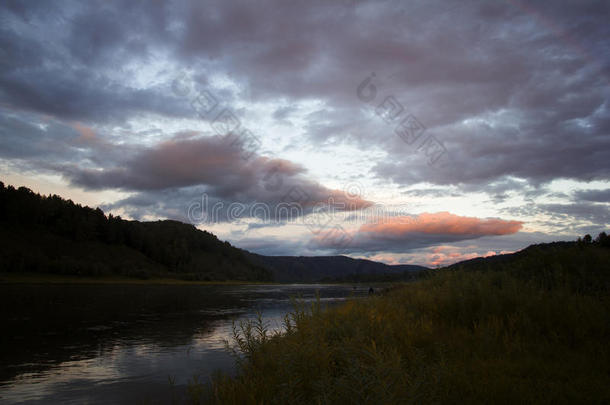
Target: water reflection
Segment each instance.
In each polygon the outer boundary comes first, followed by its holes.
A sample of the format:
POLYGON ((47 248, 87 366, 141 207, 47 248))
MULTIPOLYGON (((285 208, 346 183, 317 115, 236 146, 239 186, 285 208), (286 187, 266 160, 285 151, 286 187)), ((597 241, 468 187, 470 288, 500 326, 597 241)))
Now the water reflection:
POLYGON ((279 327, 283 315, 291 309, 291 297, 299 296, 306 301, 313 300, 318 290, 322 302, 331 304, 353 295, 364 296, 369 287, 354 289, 350 286, 310 285, 198 286, 147 286, 2 285, 0 289, 0 311, 5 328, 0 341, 0 398, 3 403, 126 403, 143 402, 148 399, 153 403, 169 401, 172 394, 168 377, 174 378, 179 393, 194 374, 205 382, 215 369, 232 370, 234 361, 224 349, 224 340, 230 338, 232 319, 252 317, 260 309, 272 327, 279 327))

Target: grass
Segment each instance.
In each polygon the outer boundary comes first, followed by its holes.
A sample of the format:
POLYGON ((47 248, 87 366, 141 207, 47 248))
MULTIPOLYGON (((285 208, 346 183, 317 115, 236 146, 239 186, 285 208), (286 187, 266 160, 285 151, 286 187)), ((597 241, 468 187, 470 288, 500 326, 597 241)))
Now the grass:
POLYGON ((608 277, 607 253, 569 251, 569 255, 582 254, 602 259, 586 271, 568 269, 564 257, 552 252, 547 256, 536 256, 529 273, 524 272, 528 262, 519 263, 519 271, 439 271, 427 279, 404 285, 384 296, 352 301, 330 310, 323 310, 318 303, 309 308, 299 304, 285 319, 283 332, 270 335, 262 319, 236 325, 231 349, 238 355, 238 373, 235 378, 218 374, 208 387, 194 381, 189 387, 192 403, 245 404, 333 404, 490 403, 593 404, 610 403, 610 303, 606 290, 581 288, 590 284, 587 279, 600 280, 608 277))

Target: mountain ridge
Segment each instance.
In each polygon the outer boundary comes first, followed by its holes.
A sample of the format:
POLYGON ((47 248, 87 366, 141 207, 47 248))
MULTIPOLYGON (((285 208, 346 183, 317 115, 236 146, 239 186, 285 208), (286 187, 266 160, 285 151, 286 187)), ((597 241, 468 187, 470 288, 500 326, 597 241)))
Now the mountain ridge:
POLYGON ((417 273, 428 269, 427 267, 416 265, 391 265, 366 259, 357 259, 342 255, 330 256, 267 256, 251 253, 255 262, 260 263, 273 272, 277 281, 289 282, 294 280, 307 281, 369 281, 375 278, 382 279, 386 276, 394 276, 398 278, 410 279, 417 273))

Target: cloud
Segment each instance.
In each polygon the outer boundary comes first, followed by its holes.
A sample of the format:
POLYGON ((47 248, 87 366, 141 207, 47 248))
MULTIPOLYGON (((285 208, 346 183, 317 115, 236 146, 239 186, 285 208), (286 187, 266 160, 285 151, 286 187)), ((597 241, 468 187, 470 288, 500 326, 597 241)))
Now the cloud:
POLYGON ((2 50, 0 66, 0 103, 15 109, 49 115, 67 120, 90 121, 97 123, 119 123, 138 114, 149 113, 175 117, 187 117, 192 115, 188 105, 175 97, 165 82, 155 85, 137 86, 138 70, 133 69, 133 65, 153 62, 150 51, 161 46, 157 32, 163 32, 157 8, 140 9, 114 1, 102 9, 90 8, 80 3, 51 5, 31 4, 26 6, 13 3, 7 8, 0 9, 0 18, 5 23, 0 31, 0 46, 2 50))
POLYGON ((77 140, 81 135, 75 127, 51 119, 41 120, 36 115, 13 113, 0 108, 0 157, 13 160, 26 160, 36 162, 48 162, 82 158, 83 154, 77 147, 77 140))
POLYGON ((602 190, 580 190, 573 193, 574 200, 579 201, 599 202, 604 203, 610 203, 610 189, 604 189, 602 190))
POLYGON ((323 231, 312 239, 312 243, 321 247, 330 248, 342 248, 347 252, 402 252, 433 245, 450 242, 480 238, 486 236, 514 234, 522 228, 523 223, 519 221, 510 221, 499 219, 484 219, 460 216, 446 212, 424 213, 414 216, 405 216, 391 217, 381 222, 363 224, 357 231, 350 233, 346 231, 346 236, 342 239, 330 234, 337 231, 323 231), (336 246, 341 242, 344 246, 336 246))
POLYGON ((242 139, 231 134, 208 136, 196 131, 178 133, 167 140, 148 146, 116 144, 94 129, 80 122, 66 124, 53 118, 41 119, 38 115, 13 112, 0 115, 0 157, 19 163, 24 169, 62 174, 72 185, 89 190, 119 190, 131 193, 129 197, 103 205, 106 210, 119 210, 134 218, 164 217, 192 222, 186 211, 205 196, 211 210, 214 204, 223 204, 212 220, 221 222, 231 219, 227 212, 231 204, 239 204, 242 217, 257 216, 256 208, 270 213, 263 218, 281 223, 289 213, 293 217, 309 214, 317 205, 332 204, 334 209, 340 211, 358 210, 371 206, 371 202, 335 189, 328 188, 308 177, 307 170, 302 166, 288 160, 259 155, 255 150, 248 151, 242 139), (287 212, 277 207, 298 203, 300 209, 287 212))
MULTIPOLYGON (((185 71, 193 72, 201 83, 219 72, 235 81, 237 97, 247 94, 249 102, 277 103, 270 114, 280 121, 299 112, 292 105, 301 100, 320 100, 323 107, 318 113, 306 115, 303 125, 308 145, 334 141, 355 144, 365 153, 371 148, 386 151, 387 157, 377 160, 372 174, 404 186, 426 181, 438 185, 485 186, 512 176, 538 185, 560 177, 586 181, 610 177, 606 156, 610 151, 610 108, 607 95, 610 60, 606 51, 610 30, 605 22, 610 6, 601 2, 562 2, 558 8, 545 1, 526 6, 514 1, 494 3, 472 0, 451 7, 441 1, 390 2, 291 2, 265 1, 266 6, 210 0, 202 1, 144 3, 125 1, 108 2, 101 11, 77 2, 68 6, 13 3, 2 11, 2 20, 8 22, 0 33, 3 55, 0 67, 0 102, 15 108, 98 125, 121 122, 143 113, 175 118, 194 116, 185 100, 173 96, 169 86, 172 77, 185 71), (372 113, 384 97, 392 95, 427 127, 427 132, 443 142, 449 153, 446 167, 431 169, 414 146, 405 145, 383 121, 372 113), (356 98, 356 87, 372 71, 376 71, 378 96, 368 106, 356 98)), ((498 192, 496 201, 505 197, 498 192)))
POLYGON ((399 239, 414 233, 457 235, 461 235, 474 237, 478 237, 486 235, 501 235, 515 233, 522 227, 522 222, 516 221, 507 221, 499 219, 482 219, 471 217, 458 216, 447 212, 441 212, 437 213, 424 213, 420 214, 415 217, 394 217, 390 222, 366 224, 362 226, 359 231, 364 232, 376 237, 395 239, 399 239))
MULTIPOLYGON (((0 10, 0 158, 38 173, 59 172, 75 186, 94 190, 119 189, 132 194, 107 205, 139 217, 185 217, 186 208, 207 195, 210 203, 266 204, 272 208, 284 200, 301 203, 309 209, 327 199, 354 211, 371 205, 317 181, 323 176, 337 184, 345 183, 340 174, 319 172, 331 162, 356 162, 358 170, 346 164, 339 171, 388 188, 413 187, 408 196, 465 198, 468 193, 487 194, 487 199, 504 206, 522 197, 526 203, 511 212, 547 218, 566 234, 584 229, 579 221, 608 223, 607 191, 585 190, 554 195, 548 186, 556 179, 573 179, 579 182, 610 179, 610 119, 609 84, 610 4, 597 1, 561 2, 539 1, 532 3, 471 0, 453 4, 438 0, 393 1, 291 2, 264 0, 262 5, 218 0, 157 1, 152 3, 126 0, 107 1, 101 8, 85 2, 24 2, 8 0, 0 10), (199 88, 206 87, 253 129, 262 129, 264 149, 291 154, 288 160, 262 152, 246 159, 222 139, 205 133, 186 97, 177 97, 171 89, 172 79, 185 72, 199 88), (418 142, 408 145, 395 134, 395 123, 387 123, 374 111, 387 96, 393 96, 404 108, 404 114, 413 114, 427 128, 425 133, 440 140, 449 152, 438 165, 430 166, 418 142), (376 96, 368 103, 357 97, 357 86, 374 71, 376 96), (321 165, 306 154, 313 151, 326 161, 321 165), (156 139, 133 136, 152 133, 156 139)), ((354 233, 354 244, 378 250, 385 244, 396 252, 471 236, 485 231, 479 222, 466 233, 425 233, 422 229, 382 228, 354 233)))
POLYGON ((91 128, 86 126, 81 123, 77 122, 78 123, 74 123, 73 127, 81 134, 81 136, 79 140, 83 142, 91 142, 95 141, 96 137, 95 131, 91 128))
POLYGON ((431 267, 445 266, 454 263, 479 257, 489 257, 497 254, 514 253, 509 251, 502 251, 498 253, 494 251, 488 251, 481 254, 474 252, 463 252, 451 246, 440 246, 435 248, 429 249, 430 252, 426 254, 426 264, 431 267))
POLYGON ((539 204, 537 207, 543 212, 550 214, 552 220, 559 221, 566 223, 574 223, 574 219, 577 219, 587 221, 600 227, 610 226, 610 206, 606 205, 587 203, 580 203, 578 204, 539 204))
POLYGON ((607 204, 603 204, 587 202, 580 202, 578 203, 530 203, 519 206, 509 207, 501 209, 500 212, 512 215, 535 218, 547 228, 554 229, 557 233, 576 235, 582 234, 584 230, 600 232, 610 225, 610 208, 607 204))
POLYGON ((442 197, 458 197, 462 195, 462 194, 451 188, 434 187, 425 189, 424 188, 418 189, 413 189, 404 191, 401 193, 408 196, 419 197, 437 198, 442 197))
POLYGON ((365 257, 371 260, 380 260, 387 263, 414 264, 419 264, 431 267, 444 266, 464 260, 481 257, 516 252, 532 244, 566 240, 576 240, 577 235, 556 236, 537 232, 525 232, 521 231, 517 233, 497 236, 485 236, 477 239, 443 243, 406 250, 387 253, 358 252, 356 256, 365 257))
POLYGON ((142 150, 116 166, 91 169, 67 168, 65 173, 74 184, 90 189, 120 189, 128 191, 149 191, 198 186, 204 186, 207 193, 211 196, 230 201, 249 203, 257 202, 270 204, 289 203, 297 203, 308 209, 317 204, 328 204, 329 198, 336 204, 342 204, 342 210, 355 210, 369 207, 373 203, 356 196, 351 196, 339 190, 329 189, 307 178, 303 167, 287 160, 261 156, 254 152, 246 150, 235 143, 236 137, 232 135, 222 136, 203 136, 193 133, 188 136, 181 134, 172 139, 142 150))

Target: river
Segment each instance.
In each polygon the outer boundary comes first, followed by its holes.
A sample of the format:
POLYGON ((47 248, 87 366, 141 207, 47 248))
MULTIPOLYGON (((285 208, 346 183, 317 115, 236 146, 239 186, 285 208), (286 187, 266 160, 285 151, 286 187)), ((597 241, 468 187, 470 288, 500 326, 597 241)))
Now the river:
POLYGON ((307 301, 313 301, 318 291, 322 305, 333 305, 349 298, 366 296, 369 286, 333 285, 154 285, 14 285, 0 285, 0 312, 3 326, 0 339, 0 402, 4 404, 50 404, 166 403, 183 395, 188 382, 195 378, 206 383, 215 370, 234 373, 234 360, 225 348, 224 341, 231 338, 232 321, 254 317, 260 310, 272 329, 280 327, 282 316, 292 309, 291 296, 307 301))

